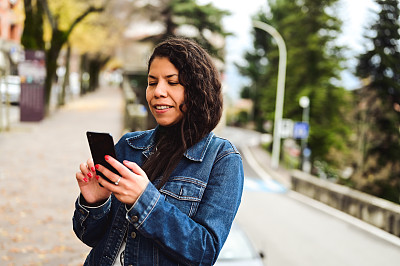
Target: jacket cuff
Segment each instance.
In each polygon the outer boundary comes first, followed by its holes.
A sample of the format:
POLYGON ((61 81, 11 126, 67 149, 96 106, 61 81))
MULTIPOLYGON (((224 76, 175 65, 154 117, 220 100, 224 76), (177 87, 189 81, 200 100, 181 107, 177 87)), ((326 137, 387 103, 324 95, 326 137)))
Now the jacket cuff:
POLYGON ((77 200, 75 205, 76 209, 77 212, 81 218, 80 220, 85 220, 89 215, 90 214, 95 220, 100 219, 106 215, 109 211, 111 207, 111 196, 102 204, 98 206, 94 207, 91 207, 84 204, 86 202, 81 194, 80 195, 77 200))
POLYGON ((146 188, 141 195, 137 200, 133 206, 128 210, 126 215, 126 219, 138 229, 145 221, 151 212, 154 208, 161 196, 160 192, 156 188, 150 181, 146 188))

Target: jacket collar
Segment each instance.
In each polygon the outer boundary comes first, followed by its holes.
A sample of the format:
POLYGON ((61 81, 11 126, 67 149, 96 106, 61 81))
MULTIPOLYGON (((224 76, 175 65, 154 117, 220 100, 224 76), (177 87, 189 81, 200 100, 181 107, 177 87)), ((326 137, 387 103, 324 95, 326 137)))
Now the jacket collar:
MULTIPOLYGON (((136 132, 139 133, 132 136, 126 139, 128 145, 135 149, 143 150, 143 154, 147 157, 150 155, 152 150, 155 145, 155 135, 157 128, 151 130, 140 132, 136 132)), ((202 162, 208 147, 215 133, 211 132, 207 135, 197 143, 188 149, 183 155, 190 160, 195 161, 202 162)))

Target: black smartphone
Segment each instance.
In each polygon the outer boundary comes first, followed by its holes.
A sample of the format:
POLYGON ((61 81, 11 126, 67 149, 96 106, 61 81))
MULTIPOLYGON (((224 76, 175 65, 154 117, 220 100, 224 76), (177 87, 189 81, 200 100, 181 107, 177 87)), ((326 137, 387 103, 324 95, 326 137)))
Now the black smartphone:
MULTIPOLYGON (((111 171, 119 175, 116 169, 111 166, 105 159, 105 155, 109 155, 116 159, 116 155, 114 146, 114 142, 112 136, 108 133, 92 132, 88 131, 86 133, 89 145, 93 160, 95 164, 99 164, 105 167, 111 171)), ((114 183, 111 181, 101 173, 96 170, 96 174, 100 176, 109 182, 114 183)))

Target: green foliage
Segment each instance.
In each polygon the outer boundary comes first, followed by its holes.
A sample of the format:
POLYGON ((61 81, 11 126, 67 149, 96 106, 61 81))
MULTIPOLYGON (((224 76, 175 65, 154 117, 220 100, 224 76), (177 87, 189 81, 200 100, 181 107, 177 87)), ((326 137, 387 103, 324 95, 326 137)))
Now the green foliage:
MULTIPOLYGON (((67 42, 70 35, 74 28, 87 16, 91 13, 104 11, 104 6, 98 8, 94 6, 96 0, 86 2, 85 10, 80 10, 79 14, 74 13, 74 19, 72 20, 65 26, 65 20, 61 19, 63 13, 66 16, 70 16, 71 12, 65 12, 66 10, 61 8, 65 2, 71 4, 70 2, 41 0, 34 1, 30 0, 24 0, 26 17, 25 24, 26 28, 23 33, 22 40, 22 44, 28 49, 44 49, 45 47, 44 42, 45 38, 44 29, 45 24, 44 17, 46 15, 47 21, 50 28, 50 38, 45 50, 46 54, 46 75, 44 87, 44 94, 46 115, 49 115, 49 108, 52 86, 53 81, 55 77, 57 66, 57 60, 61 50, 67 42), (57 11, 53 13, 55 9, 57 11)), ((78 4, 73 7, 83 7, 78 4)), ((108 0, 104 0, 104 4, 106 4, 108 0)))
POLYGON ((219 9, 215 7, 210 3, 205 5, 198 5, 195 0, 172 0, 170 3, 171 10, 174 17, 173 22, 176 23, 176 27, 184 25, 190 25, 197 29, 198 33, 194 38, 197 41, 212 54, 216 56, 220 59, 223 59, 224 55, 222 54, 220 49, 218 49, 209 41, 210 33, 216 33, 225 37, 229 34, 223 29, 222 22, 223 17, 230 14, 228 11, 219 9))
POLYGON ((223 29, 222 22, 222 18, 231 13, 227 11, 219 9, 210 3, 205 5, 199 5, 196 0, 167 0, 163 1, 154 1, 141 8, 143 12, 147 13, 151 21, 158 21, 163 24, 165 29, 162 34, 150 37, 155 44, 170 36, 184 36, 189 37, 195 40, 205 48, 209 53, 222 61, 224 60, 224 38, 230 34, 223 29))
POLYGON ((327 179, 336 182, 339 178, 339 174, 337 169, 336 168, 332 168, 327 162, 316 160, 314 163, 314 168, 315 166, 317 176, 318 176, 323 179, 327 179))
POLYGON ((367 129, 361 131, 362 140, 356 175, 354 179, 357 188, 373 194, 400 203, 400 159, 398 155, 400 148, 400 137, 399 133, 400 123, 400 48, 398 42, 400 38, 399 9, 399 3, 395 0, 376 0, 380 7, 378 19, 371 27, 369 31, 367 51, 359 56, 359 63, 357 67, 357 75, 365 80, 366 86, 362 88, 359 94, 359 103, 358 116, 360 120, 359 128, 365 127, 367 129))
MULTIPOLYGON (((334 14, 336 0, 317 1, 313 0, 292 1, 287 0, 269 1, 270 13, 260 12, 253 17, 272 26, 282 35, 287 47, 287 64, 284 109, 283 117, 301 121, 302 117, 302 109, 299 105, 299 99, 303 96, 308 96, 310 100, 310 136, 308 142, 311 149, 313 158, 328 162, 335 167, 341 167, 344 161, 335 159, 339 156, 332 156, 331 152, 346 154, 347 148, 346 141, 351 131, 345 115, 350 107, 351 95, 341 87, 337 85, 341 69, 340 65, 343 60, 342 47, 337 46, 334 41, 340 32, 341 23, 334 14)), ((255 106, 255 115, 259 124, 265 121, 274 119, 275 104, 279 56, 277 47, 270 35, 259 29, 253 30, 254 38, 254 50, 246 52, 247 65, 239 67, 241 73, 251 79, 255 106)))

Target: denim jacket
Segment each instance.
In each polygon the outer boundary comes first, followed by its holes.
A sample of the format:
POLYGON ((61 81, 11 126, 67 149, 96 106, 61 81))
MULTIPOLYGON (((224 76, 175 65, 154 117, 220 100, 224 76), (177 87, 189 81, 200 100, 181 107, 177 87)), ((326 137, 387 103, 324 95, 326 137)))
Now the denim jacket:
MULTIPOLYGON (((187 150, 184 156, 163 187, 157 190, 154 183, 149 183, 145 190, 133 206, 129 209, 112 195, 109 200, 99 207, 91 208, 81 205, 79 197, 76 203, 76 208, 73 219, 73 228, 77 236, 86 244, 93 247, 86 260, 85 265, 111 265, 118 259, 117 255, 125 236, 127 236, 124 260, 124 265, 210 265, 214 264, 227 237, 241 200, 244 178, 242 161, 238 150, 228 141, 210 133, 199 142, 187 150)), ((125 134, 116 145, 116 153, 119 161, 126 160, 135 162, 141 166, 154 147, 155 129, 146 131, 125 134)))

